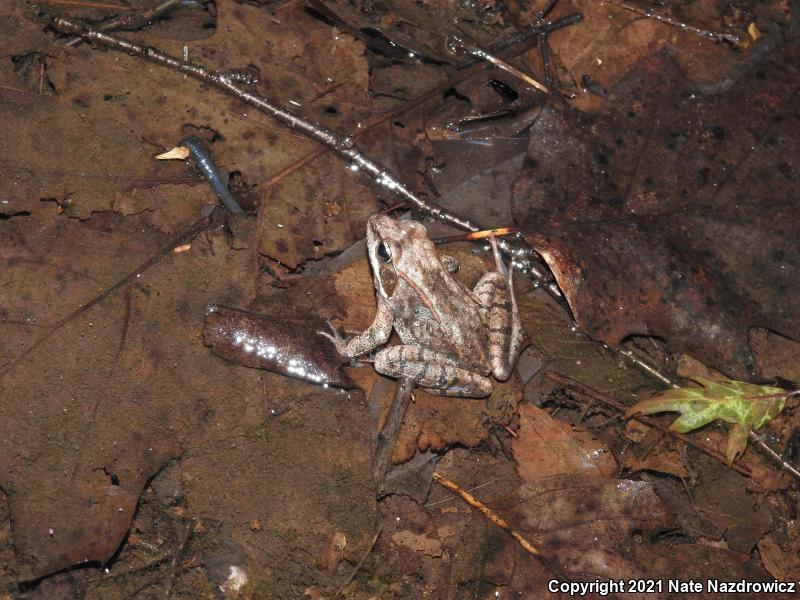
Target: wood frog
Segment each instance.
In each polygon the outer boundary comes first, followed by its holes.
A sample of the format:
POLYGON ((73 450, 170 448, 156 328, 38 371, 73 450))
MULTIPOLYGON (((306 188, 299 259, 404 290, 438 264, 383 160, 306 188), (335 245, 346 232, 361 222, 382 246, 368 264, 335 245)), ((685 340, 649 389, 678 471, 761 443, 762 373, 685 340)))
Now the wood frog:
POLYGON ((334 328, 334 334, 319 332, 333 341, 340 353, 350 358, 364 354, 385 343, 394 328, 403 344, 382 348, 375 356, 374 367, 378 372, 391 377, 408 377, 431 393, 445 396, 486 397, 492 392, 490 374, 500 381, 509 378, 525 340, 514 295, 511 274, 502 261, 496 242, 492 239, 496 269, 484 274, 472 291, 450 275, 458 267, 454 259, 439 255, 423 224, 413 220, 401 221, 377 214, 368 220, 366 242, 377 298, 377 313, 373 323, 360 334, 345 341, 334 328))

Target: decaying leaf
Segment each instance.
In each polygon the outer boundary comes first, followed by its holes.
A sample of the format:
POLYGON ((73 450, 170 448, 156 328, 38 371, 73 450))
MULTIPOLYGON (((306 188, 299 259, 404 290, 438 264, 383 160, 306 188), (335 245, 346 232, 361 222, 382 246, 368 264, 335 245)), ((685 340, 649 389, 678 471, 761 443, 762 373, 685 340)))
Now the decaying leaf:
POLYGON ((797 139, 797 60, 800 44, 787 43, 742 77, 726 92, 710 96, 689 82, 669 55, 662 53, 641 62, 610 94, 602 112, 589 116, 553 105, 544 108, 532 128, 528 155, 514 192, 513 211, 529 242, 544 255, 550 265, 582 331, 614 347, 632 334, 664 338, 670 352, 685 352, 732 378, 745 379, 755 366, 748 340, 749 329, 760 325, 795 340, 798 336, 796 267, 800 258, 795 241, 799 213, 796 207, 797 139))
POLYGON ((677 442, 674 438, 665 435, 663 431, 643 425, 635 420, 626 422, 626 437, 632 437, 628 432, 633 428, 634 436, 638 437, 638 448, 632 448, 620 457, 622 465, 631 472, 644 471, 645 470, 669 474, 679 478, 685 478, 689 476, 687 465, 686 446, 677 442), (638 429, 644 431, 640 438, 638 429))
POLYGON ((788 393, 780 388, 751 384, 739 381, 722 379, 712 380, 697 376, 692 379, 703 387, 682 387, 668 390, 652 398, 639 402, 625 412, 628 417, 638 413, 647 415, 667 411, 681 412, 681 416, 672 423, 669 429, 682 433, 693 431, 715 420, 722 420, 735 425, 729 434, 726 455, 730 465, 745 449, 749 432, 758 429, 776 417, 783 410, 788 393))
POLYGON ((526 481, 534 481, 550 476, 568 474, 577 474, 588 476, 612 477, 618 468, 613 456, 605 445, 588 432, 577 430, 565 422, 552 418, 546 411, 525 403, 520 409, 520 424, 519 437, 512 440, 512 448, 520 477, 526 481))

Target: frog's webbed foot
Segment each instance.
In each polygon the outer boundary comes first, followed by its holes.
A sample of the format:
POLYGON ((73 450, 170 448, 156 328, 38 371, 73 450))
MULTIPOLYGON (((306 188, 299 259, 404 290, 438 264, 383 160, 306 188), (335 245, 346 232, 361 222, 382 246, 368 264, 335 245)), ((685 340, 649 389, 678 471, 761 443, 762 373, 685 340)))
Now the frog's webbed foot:
POLYGON ((442 264, 449 273, 455 273, 459 271, 460 265, 459 261, 455 258, 451 256, 444 254, 440 254, 439 258, 442 264))
POLYGON ((353 358, 370 352, 387 341, 392 329, 392 316, 390 311, 384 303, 380 303, 375 320, 368 328, 359 334, 346 339, 340 335, 337 329, 329 322, 332 334, 320 331, 318 333, 331 340, 340 354, 348 358, 353 358))
POLYGON ((322 331, 315 332, 329 339, 334 345, 339 353, 344 357, 353 358, 347 354, 347 340, 340 334, 338 330, 330 321, 326 321, 326 322, 332 333, 322 331))
POLYGON ((491 380, 483 375, 465 368, 455 356, 434 349, 410 345, 396 345, 380 350, 375 357, 374 367, 379 373, 392 377, 406 377, 414 380, 416 385, 435 395, 466 397, 484 397, 490 395, 492 388, 491 380))

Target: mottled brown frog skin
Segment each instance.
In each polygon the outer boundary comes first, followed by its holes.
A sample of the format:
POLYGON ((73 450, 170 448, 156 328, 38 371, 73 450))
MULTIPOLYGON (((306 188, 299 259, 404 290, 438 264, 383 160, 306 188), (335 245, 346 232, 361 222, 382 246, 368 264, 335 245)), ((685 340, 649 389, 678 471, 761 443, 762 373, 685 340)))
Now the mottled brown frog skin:
POLYGON ((384 215, 370 217, 367 226, 367 249, 374 277, 378 306, 374 322, 362 333, 347 340, 325 333, 345 357, 357 357, 385 343, 394 327, 403 344, 381 349, 375 356, 374 367, 378 372, 391 377, 408 377, 414 379, 417 385, 435 394, 451 396, 480 397, 489 396, 492 388, 490 374, 500 381, 508 378, 523 346, 525 336, 521 326, 510 273, 506 269, 492 239, 496 269, 485 274, 471 291, 450 275, 452 258, 446 261, 450 270, 444 264, 422 224, 416 221, 399 221, 384 215))

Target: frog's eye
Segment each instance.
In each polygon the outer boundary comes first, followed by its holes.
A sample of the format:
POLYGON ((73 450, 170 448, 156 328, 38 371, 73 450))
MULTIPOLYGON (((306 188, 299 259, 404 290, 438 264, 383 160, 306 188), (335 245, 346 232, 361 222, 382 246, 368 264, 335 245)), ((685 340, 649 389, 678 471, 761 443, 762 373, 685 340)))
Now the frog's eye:
POLYGON ((389 247, 385 242, 381 241, 376 248, 376 253, 380 260, 384 262, 389 262, 391 259, 391 253, 389 247))

